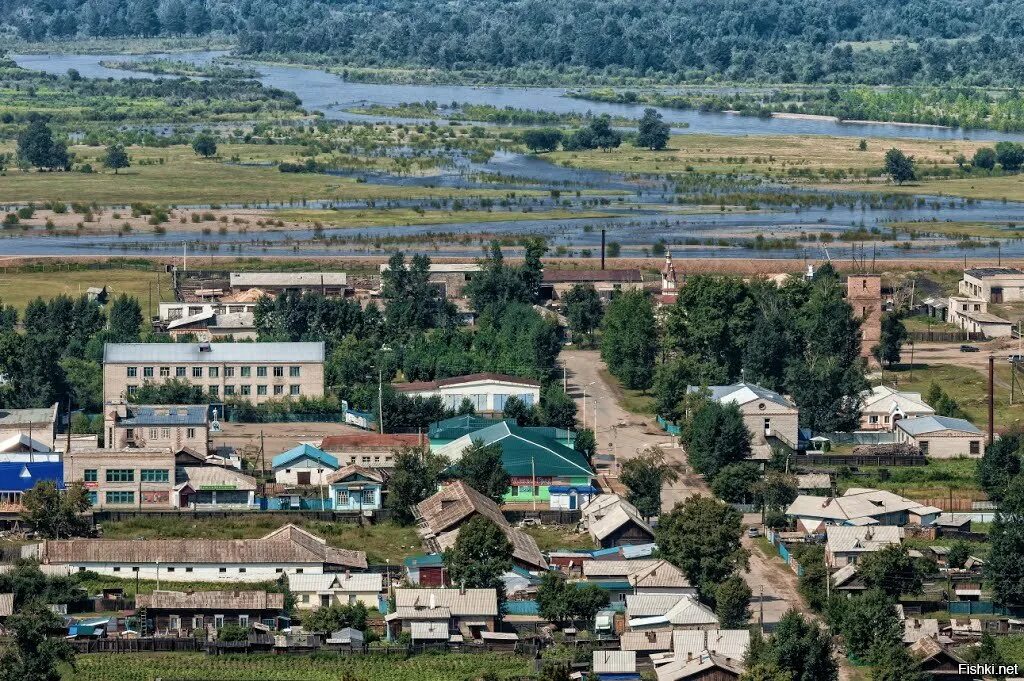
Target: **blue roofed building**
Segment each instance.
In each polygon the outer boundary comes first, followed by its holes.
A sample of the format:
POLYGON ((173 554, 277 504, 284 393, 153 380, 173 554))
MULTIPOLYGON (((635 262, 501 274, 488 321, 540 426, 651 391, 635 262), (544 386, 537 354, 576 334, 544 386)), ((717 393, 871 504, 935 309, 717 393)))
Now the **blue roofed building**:
POLYGON ((59 489, 64 489, 63 466, 61 462, 0 462, 0 511, 18 511, 21 507, 21 497, 24 492, 31 489, 38 482, 46 480, 55 482, 59 489))
POLYGON ((123 450, 133 448, 166 448, 176 452, 186 449, 203 457, 207 455, 209 448, 210 408, 207 404, 189 405, 145 405, 116 402, 104 405, 104 442, 107 449, 123 450))
POLYGON ((272 458, 272 468, 276 482, 288 485, 323 485, 328 483, 328 477, 339 469, 340 465, 337 458, 310 444, 303 443, 272 458))

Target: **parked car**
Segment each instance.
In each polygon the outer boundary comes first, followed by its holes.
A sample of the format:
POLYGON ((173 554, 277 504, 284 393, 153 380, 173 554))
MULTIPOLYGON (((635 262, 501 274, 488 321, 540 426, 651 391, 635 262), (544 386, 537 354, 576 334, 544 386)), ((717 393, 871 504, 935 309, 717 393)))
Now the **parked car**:
POLYGON ((748 537, 753 538, 757 538, 760 534, 758 528, 753 526, 748 528, 747 533, 748 537))
POLYGON ((977 346, 966 344, 960 346, 960 352, 978 352, 981 350, 977 346))
POLYGON ((1008 362, 1013 363, 1024 362, 1024 355, 1018 354, 1012 354, 1008 356, 1008 362))

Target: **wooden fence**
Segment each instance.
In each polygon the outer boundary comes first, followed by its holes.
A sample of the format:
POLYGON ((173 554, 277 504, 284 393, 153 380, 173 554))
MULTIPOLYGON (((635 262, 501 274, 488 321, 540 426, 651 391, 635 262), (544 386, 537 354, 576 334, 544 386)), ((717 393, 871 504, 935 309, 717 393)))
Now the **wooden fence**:
POLYGON ((69 641, 78 654, 97 653, 127 653, 150 652, 194 652, 204 649, 205 642, 194 638, 102 638, 100 639, 74 640, 69 641))
POLYGON ((843 466, 876 466, 907 467, 924 466, 928 465, 927 457, 911 455, 865 455, 843 454, 809 453, 794 457, 793 462, 799 464, 843 466))
POLYGON ((979 332, 971 332, 964 330, 960 331, 946 330, 942 331, 936 330, 928 330, 924 331, 909 331, 908 334, 909 339, 916 342, 962 342, 981 341, 985 340, 984 334, 979 332))

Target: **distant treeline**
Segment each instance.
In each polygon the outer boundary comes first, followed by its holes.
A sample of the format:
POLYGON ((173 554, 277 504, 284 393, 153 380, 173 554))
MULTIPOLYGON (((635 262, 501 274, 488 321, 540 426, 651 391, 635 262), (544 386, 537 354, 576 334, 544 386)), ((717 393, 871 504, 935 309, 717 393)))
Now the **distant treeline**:
POLYGON ((441 68, 519 68, 536 71, 579 67, 611 74, 659 75, 668 80, 728 79, 765 82, 935 84, 952 82, 965 85, 1018 84, 1024 71, 1024 53, 1018 46, 1024 19, 1024 3, 986 0, 767 0, 755 3, 720 0, 686 3, 663 0, 641 3, 624 0, 476 0, 471 3, 438 3, 427 0, 245 0, 0 0, 0 18, 26 40, 138 36, 205 35, 213 31, 237 37, 242 54, 330 54, 341 63, 365 66, 417 66, 441 68))

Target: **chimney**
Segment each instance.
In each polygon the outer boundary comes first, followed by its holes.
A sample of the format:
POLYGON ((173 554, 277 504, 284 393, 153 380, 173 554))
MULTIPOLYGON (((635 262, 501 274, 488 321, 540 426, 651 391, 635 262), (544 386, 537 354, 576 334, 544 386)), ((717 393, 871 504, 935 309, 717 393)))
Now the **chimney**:
POLYGON ((429 609, 433 610, 437 608, 436 599, 436 594, 432 593, 430 594, 429 603, 429 609))
POLYGON ((465 595, 466 591, 464 581, 460 583, 459 592, 460 590, 460 595, 465 595))

